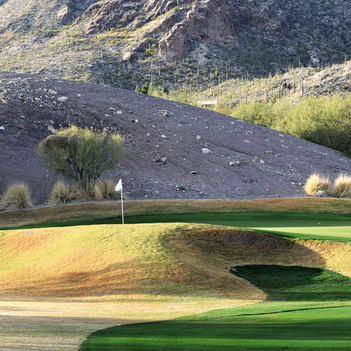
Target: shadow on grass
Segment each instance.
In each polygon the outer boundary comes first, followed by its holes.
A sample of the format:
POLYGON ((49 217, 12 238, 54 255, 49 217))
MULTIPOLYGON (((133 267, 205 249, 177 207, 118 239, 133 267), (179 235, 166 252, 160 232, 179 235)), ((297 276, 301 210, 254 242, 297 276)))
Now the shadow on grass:
MULTIPOLYGON (((271 351, 286 349, 304 351, 348 350, 351 345, 351 337, 349 333, 349 320, 342 315, 331 322, 325 320, 323 311, 320 319, 316 310, 314 314, 314 318, 310 318, 312 312, 308 311, 301 312, 297 311, 298 315, 303 318, 298 323, 294 322, 295 312, 271 316, 243 316, 235 318, 231 322, 215 321, 199 322, 195 320, 188 322, 173 320, 175 321, 137 324, 111 328, 93 333, 82 345, 79 351, 106 351, 110 350, 127 351, 208 351, 219 350, 223 351, 244 350, 271 351)), ((345 314, 349 311, 345 309, 345 314)))
POLYGON ((265 265, 248 265, 246 266, 238 266, 231 269, 232 273, 247 280, 268 294, 267 300, 276 301, 349 301, 351 294, 351 279, 335 272, 324 269, 293 266, 265 265))

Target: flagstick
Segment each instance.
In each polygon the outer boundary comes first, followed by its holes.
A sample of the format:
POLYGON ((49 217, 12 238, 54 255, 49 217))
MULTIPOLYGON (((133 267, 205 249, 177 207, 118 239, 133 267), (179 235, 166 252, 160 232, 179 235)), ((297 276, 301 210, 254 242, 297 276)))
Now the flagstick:
POLYGON ((124 226, 124 218, 123 203, 123 189, 121 189, 121 207, 122 219, 122 223, 124 226))

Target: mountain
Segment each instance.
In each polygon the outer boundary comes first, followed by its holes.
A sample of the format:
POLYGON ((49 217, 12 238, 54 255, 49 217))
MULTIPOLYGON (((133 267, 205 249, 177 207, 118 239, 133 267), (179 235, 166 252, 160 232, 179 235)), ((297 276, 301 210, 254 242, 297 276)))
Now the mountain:
POLYGON ((107 0, 100 1, 88 0, 42 0, 1 0, 0 5, 0 70, 45 74, 51 77, 59 77, 133 89, 139 84, 150 82, 169 87, 185 83, 195 87, 216 85, 230 78, 264 76, 278 71, 285 72, 291 67, 308 66, 318 67, 343 62, 351 56, 351 9, 347 0, 330 1, 326 0, 181 0, 141 0, 137 1, 107 0))
POLYGON ((40 141, 56 129, 74 124, 83 127, 104 129, 112 133, 120 132, 126 139, 130 154, 106 176, 116 182, 122 177, 127 198, 132 199, 200 199, 217 198, 240 199, 298 196, 303 196, 303 185, 309 175, 315 172, 327 175, 332 179, 342 172, 351 174, 351 160, 338 152, 289 135, 247 122, 207 110, 126 90, 87 83, 45 78, 36 75, 8 73, 0 73, 0 194, 13 182, 24 181, 29 185, 36 204, 43 204, 49 197, 50 192, 58 177, 46 170, 36 154, 36 148, 40 141))

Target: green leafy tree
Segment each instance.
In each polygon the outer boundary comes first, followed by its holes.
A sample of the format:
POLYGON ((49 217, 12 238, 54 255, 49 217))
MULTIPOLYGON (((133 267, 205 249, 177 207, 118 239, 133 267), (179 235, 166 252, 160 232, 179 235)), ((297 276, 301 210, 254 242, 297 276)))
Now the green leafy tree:
POLYGON ((88 194, 94 186, 97 179, 114 166, 127 152, 125 146, 125 139, 117 134, 112 135, 105 132, 101 132, 87 128, 83 129, 72 125, 71 127, 58 130, 55 135, 49 136, 40 142, 37 149, 39 157, 43 159, 48 169, 56 173, 61 174, 72 181, 84 192, 88 194))

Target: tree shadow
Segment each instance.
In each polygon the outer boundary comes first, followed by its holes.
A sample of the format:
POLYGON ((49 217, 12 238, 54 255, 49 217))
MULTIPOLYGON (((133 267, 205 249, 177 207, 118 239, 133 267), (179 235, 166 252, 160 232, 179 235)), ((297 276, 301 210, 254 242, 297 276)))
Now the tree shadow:
POLYGON ((267 265, 248 265, 232 267, 231 271, 235 275, 245 279, 262 290, 268 295, 266 300, 277 301, 327 301, 344 300, 349 301, 351 294, 351 279, 338 273, 320 268, 315 268, 295 266, 267 265))

